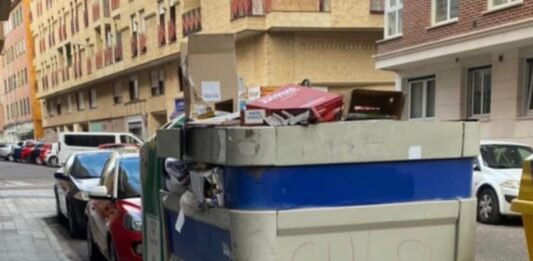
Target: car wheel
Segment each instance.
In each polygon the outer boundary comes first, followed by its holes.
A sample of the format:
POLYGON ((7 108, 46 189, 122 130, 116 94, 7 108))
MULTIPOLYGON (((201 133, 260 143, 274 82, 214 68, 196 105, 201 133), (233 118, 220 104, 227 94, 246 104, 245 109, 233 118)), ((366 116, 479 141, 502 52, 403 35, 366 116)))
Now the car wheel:
POLYGON ((96 261, 105 260, 105 259, 99 248, 93 239, 89 222, 87 222, 87 233, 86 231, 87 237, 87 243, 89 259, 92 261, 96 261))
POLYGON ((70 236, 73 238, 82 238, 83 234, 82 230, 80 228, 76 219, 76 215, 72 212, 74 212, 74 207, 69 204, 68 211, 68 224, 70 236))
POLYGON ((486 188, 478 194, 477 200, 478 200, 477 214, 477 218, 479 222, 489 224, 496 224, 500 222, 501 217, 499 209, 499 202, 496 194, 494 190, 490 188, 486 188))
POLYGON ((109 261, 117 261, 118 259, 116 254, 116 250, 112 240, 109 240, 109 247, 108 245, 109 253, 109 261))
POLYGON ((15 160, 13 155, 11 154, 9 156, 8 154, 8 159, 11 163, 12 162, 15 160))
POLYGON ((58 158, 54 156, 52 157, 48 160, 48 165, 54 167, 58 166, 58 158))

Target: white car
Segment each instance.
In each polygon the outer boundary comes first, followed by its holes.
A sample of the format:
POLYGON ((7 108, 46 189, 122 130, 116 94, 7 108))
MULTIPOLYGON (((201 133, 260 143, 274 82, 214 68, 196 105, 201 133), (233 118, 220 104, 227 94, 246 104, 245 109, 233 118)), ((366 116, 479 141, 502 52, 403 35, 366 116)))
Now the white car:
POLYGON ((533 148, 527 145, 523 144, 498 141, 481 141, 480 154, 474 161, 473 190, 478 199, 477 218, 479 222, 490 224, 494 224, 499 223, 502 216, 515 216, 520 215, 510 210, 512 200, 516 198, 519 190, 523 160, 530 156, 533 152, 533 148))

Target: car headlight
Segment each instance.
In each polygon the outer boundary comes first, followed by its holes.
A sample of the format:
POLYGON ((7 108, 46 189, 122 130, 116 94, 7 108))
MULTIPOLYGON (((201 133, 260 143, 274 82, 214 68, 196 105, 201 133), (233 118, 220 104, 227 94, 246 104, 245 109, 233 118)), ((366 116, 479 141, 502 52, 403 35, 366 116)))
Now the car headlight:
POLYGON ((130 214, 126 214, 124 218, 124 224, 127 229, 134 231, 142 232, 142 217, 137 215, 135 215, 128 213, 130 214))
POLYGON ((519 189, 520 185, 520 181, 516 180, 508 180, 499 185, 503 186, 502 187, 514 189, 519 189))
POLYGON ((89 196, 88 192, 82 191, 78 191, 80 192, 76 193, 74 197, 79 200, 84 201, 89 201, 89 196))

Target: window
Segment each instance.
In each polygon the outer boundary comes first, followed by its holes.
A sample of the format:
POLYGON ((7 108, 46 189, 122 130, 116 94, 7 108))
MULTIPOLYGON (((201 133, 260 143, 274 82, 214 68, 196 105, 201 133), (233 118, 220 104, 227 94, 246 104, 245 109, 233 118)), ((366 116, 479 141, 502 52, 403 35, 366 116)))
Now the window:
POLYGON ((526 74, 527 72, 526 79, 526 96, 527 98, 525 111, 532 111, 533 109, 533 59, 527 61, 527 65, 526 74))
POLYGON ((161 69, 154 69, 150 72, 151 84, 151 90, 152 96, 157 96, 162 95, 164 94, 165 76, 165 72, 164 68, 159 68, 161 69))
POLYGON ((58 116, 62 114, 61 100, 58 99, 56 103, 56 108, 57 114, 58 116))
POLYGON ((76 99, 76 103, 78 111, 83 111, 84 109, 84 97, 83 92, 79 92, 78 94, 77 92, 76 99))
POLYGON ((386 0, 385 17, 385 38, 389 38, 402 35, 402 18, 403 0, 386 0))
POLYGON ((120 82, 115 82, 113 86, 113 100, 114 104, 121 104, 122 102, 122 87, 120 82))
POLYGON ((130 101, 134 101, 139 99, 139 92, 138 81, 137 77, 134 76, 129 79, 129 89, 130 101))
POLYGON ((470 117, 478 117, 490 114, 491 100, 491 67, 481 68, 473 69, 469 70, 468 75, 469 86, 468 95, 468 108, 470 117))
POLYGON ((89 106, 92 110, 93 109, 97 107, 97 95, 96 90, 95 88, 91 88, 89 91, 89 106))
POLYGON ((521 3, 524 1, 522 0, 488 0, 489 2, 489 9, 494 9, 503 8, 517 4, 521 3))
POLYGON ((65 135, 65 143, 67 146, 88 147, 97 147, 100 145, 105 144, 116 143, 114 135, 74 135, 68 134, 70 135, 65 135))
POLYGON ((458 16, 458 4, 459 0, 433 0, 433 24, 440 24, 456 20, 458 16))
POLYGON ((69 95, 67 95, 67 113, 72 113, 72 97, 69 93, 69 95))
POLYGON ((433 118, 435 115, 435 91, 436 83, 434 77, 427 78, 419 79, 409 81, 409 100, 410 104, 409 111, 409 115, 410 119, 422 119, 433 118))

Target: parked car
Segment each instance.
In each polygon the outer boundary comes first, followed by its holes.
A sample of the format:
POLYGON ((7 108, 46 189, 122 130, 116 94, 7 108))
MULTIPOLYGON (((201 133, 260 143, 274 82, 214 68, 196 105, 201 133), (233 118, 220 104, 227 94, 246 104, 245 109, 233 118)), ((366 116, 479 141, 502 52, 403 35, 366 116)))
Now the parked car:
POLYGON ((130 133, 117 133, 95 132, 69 132, 67 133, 60 133, 58 140, 59 145, 58 150, 58 155, 59 163, 64 164, 69 155, 75 152, 88 151, 97 149, 102 144, 116 143, 133 144, 141 147, 143 142, 130 133))
POLYGON ((13 145, 12 143, 0 143, 0 158, 4 160, 7 160, 10 154, 12 153, 13 145))
POLYGON ((72 237, 83 237, 86 228, 85 211, 86 204, 89 199, 88 194, 89 190, 98 184, 100 179, 100 175, 105 164, 112 152, 108 151, 94 151, 90 152, 81 152, 72 154, 67 160, 66 165, 58 169, 54 175, 55 179, 54 191, 55 193, 57 215, 59 219, 67 219, 69 231, 72 237))
POLYGON ((519 214, 510 210, 512 200, 517 197, 520 184, 520 180, 522 172, 522 166, 523 160, 530 156, 533 152, 533 148, 524 144, 496 141, 481 141, 480 154, 474 161, 474 170, 473 183, 478 202, 477 218, 481 223, 495 224, 500 222, 502 216, 514 216, 519 214))
POLYGON ((12 149, 12 153, 8 156, 8 160, 13 162, 17 162, 20 161, 20 156, 23 148, 27 146, 28 144, 32 144, 36 142, 32 140, 26 140, 24 141, 20 141, 15 144, 12 149))
POLYGON ((46 165, 54 167, 60 166, 59 165, 57 154, 58 148, 58 143, 48 143, 43 146, 43 147, 37 160, 37 164, 46 165))
POLYGON ((22 162, 29 163, 30 161, 30 156, 32 149, 39 143, 29 143, 23 147, 20 154, 19 161, 22 162))
POLYGON ((123 154, 115 151, 108 161, 102 173, 99 185, 93 188, 89 193, 89 202, 86 209, 87 221, 87 239, 89 254, 91 260, 102 260, 102 255, 109 260, 142 260, 142 215, 141 206, 140 163, 139 154, 135 153, 123 154))
POLYGON ((31 163, 37 163, 37 160, 41 152, 41 151, 45 145, 45 143, 39 142, 41 143, 36 143, 30 151, 30 154, 28 158, 26 158, 26 162, 31 163))

